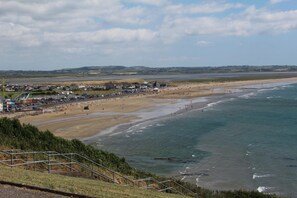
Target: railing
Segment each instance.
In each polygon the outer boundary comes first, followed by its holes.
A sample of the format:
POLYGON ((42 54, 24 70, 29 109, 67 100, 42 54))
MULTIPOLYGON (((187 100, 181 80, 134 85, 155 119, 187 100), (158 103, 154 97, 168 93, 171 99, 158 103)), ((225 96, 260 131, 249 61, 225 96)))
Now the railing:
POLYGON ((84 176, 108 182, 122 185, 135 186, 148 189, 156 190, 160 192, 167 192, 184 195, 188 195, 196 197, 196 194, 190 190, 179 184, 176 181, 172 180, 159 181, 153 178, 149 178, 134 180, 110 169, 82 155, 75 153, 59 153, 55 151, 32 151, 28 152, 20 150, 14 149, 16 150, 6 150, 0 151, 0 164, 8 166, 12 168, 15 167, 22 167, 36 171, 45 171, 49 173, 64 174, 69 174, 71 175, 80 174, 80 176, 84 176))
POLYGON ((149 189, 155 188, 153 189, 160 191, 158 192, 172 192, 176 194, 194 196, 192 197, 197 197, 197 194, 191 190, 183 186, 177 182, 173 180, 169 179, 170 180, 159 181, 154 178, 150 177, 148 178, 137 180, 137 182, 145 182, 146 184, 146 186, 138 186, 149 189), (156 185, 157 183, 159 188, 156 188, 153 186, 156 185), (152 184, 149 184, 150 183, 152 184))

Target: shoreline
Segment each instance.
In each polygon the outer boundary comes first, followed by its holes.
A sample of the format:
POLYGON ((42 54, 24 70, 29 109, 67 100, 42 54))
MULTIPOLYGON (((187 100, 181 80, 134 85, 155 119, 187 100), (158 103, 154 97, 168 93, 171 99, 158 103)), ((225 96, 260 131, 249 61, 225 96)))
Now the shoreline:
POLYGON ((34 116, 27 116, 20 118, 21 122, 33 124, 42 130, 50 130, 56 135, 69 139, 79 139, 87 143, 92 142, 98 137, 113 133, 117 133, 135 125, 157 119, 162 119, 167 116, 178 115, 193 110, 202 108, 213 102, 217 102, 216 99, 228 95, 260 88, 270 84, 274 86, 285 83, 287 84, 297 82, 297 78, 287 78, 283 79, 243 81, 216 83, 197 83, 183 84, 176 87, 170 87, 163 90, 158 94, 153 94, 130 96, 108 99, 103 99, 95 101, 83 102, 72 104, 68 104, 56 106, 57 111, 34 116), (82 110, 84 105, 90 105, 90 110, 86 111, 82 110), (195 105, 194 109, 188 107, 195 105))
POLYGON ((142 126, 148 125, 152 122, 154 122, 157 120, 162 120, 169 119, 173 116, 181 116, 186 113, 197 111, 203 111, 209 107, 225 101, 231 100, 237 97, 249 97, 247 96, 257 90, 265 89, 264 90, 280 86, 286 85, 293 84, 297 83, 297 82, 278 83, 274 83, 262 84, 249 85, 245 85, 237 87, 233 87, 236 91, 229 93, 220 94, 194 98, 195 99, 179 99, 174 105, 174 110, 170 113, 165 114, 163 115, 159 115, 148 118, 140 117, 143 112, 139 112, 138 119, 132 121, 128 123, 123 123, 104 130, 97 134, 92 136, 80 139, 82 141, 87 144, 95 143, 97 139, 103 136, 107 135, 111 136, 120 134, 133 128, 137 128, 140 124, 142 126))

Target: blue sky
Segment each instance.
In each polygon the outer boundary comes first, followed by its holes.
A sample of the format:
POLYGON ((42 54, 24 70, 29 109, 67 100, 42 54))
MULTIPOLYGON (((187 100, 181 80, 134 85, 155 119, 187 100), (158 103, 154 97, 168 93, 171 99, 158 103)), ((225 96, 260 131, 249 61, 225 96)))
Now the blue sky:
POLYGON ((73 67, 109 65, 121 65, 132 66, 139 65, 155 67, 184 66, 213 66, 236 65, 297 65, 297 58, 295 54, 297 50, 297 2, 293 0, 186 0, 85 0, 78 1, 68 0, 32 0, 28 1, 16 0, 0 0, 0 70, 48 70, 73 67))

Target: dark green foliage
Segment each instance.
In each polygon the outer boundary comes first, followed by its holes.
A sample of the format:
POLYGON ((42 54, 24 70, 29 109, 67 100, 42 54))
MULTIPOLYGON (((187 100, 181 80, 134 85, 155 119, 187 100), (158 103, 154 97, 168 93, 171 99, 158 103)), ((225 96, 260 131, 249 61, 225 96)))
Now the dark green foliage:
POLYGON ((0 145, 17 149, 30 150, 40 151, 49 150, 55 151, 63 153, 78 153, 88 157, 94 161, 112 169, 116 170, 125 174, 133 175, 137 175, 136 170, 131 167, 122 159, 111 153, 96 149, 92 146, 83 144, 80 140, 66 140, 62 138, 54 136, 50 131, 41 132, 35 127, 31 125, 22 125, 19 121, 15 119, 11 120, 3 117, 0 121, 0 145))
MULTIPOLYGON (((152 174, 137 170, 131 167, 125 160, 125 158, 120 158, 113 154, 97 149, 90 145, 86 145, 78 140, 66 140, 62 138, 54 136, 51 132, 48 131, 42 132, 32 125, 23 125, 16 119, 0 118, 0 146, 8 148, 27 150, 42 151, 50 150, 65 153, 78 153, 87 157, 100 164, 127 175, 131 175, 137 178, 154 177, 159 180, 166 180, 169 178, 159 177, 152 174)), ((196 193, 198 197, 209 198, 274 198, 277 196, 270 195, 266 195, 257 192, 235 191, 220 192, 218 191, 212 191, 196 187, 195 185, 176 180, 176 182, 196 193)))
POLYGON ((35 91, 31 92, 32 97, 33 96, 46 95, 55 95, 59 93, 55 91, 44 91, 38 90, 40 91, 35 91))

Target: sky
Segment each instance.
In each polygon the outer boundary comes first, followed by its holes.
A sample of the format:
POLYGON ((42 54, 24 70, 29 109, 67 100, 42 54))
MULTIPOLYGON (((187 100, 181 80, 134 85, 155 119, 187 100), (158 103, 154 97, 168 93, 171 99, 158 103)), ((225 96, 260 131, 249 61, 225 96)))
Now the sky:
POLYGON ((98 66, 115 65, 161 67, 183 66, 187 67, 208 66, 243 65, 297 65, 297 0, 291 0, 152 0, 13 0, 0 0, 0 70, 49 70, 87 66, 98 66))

